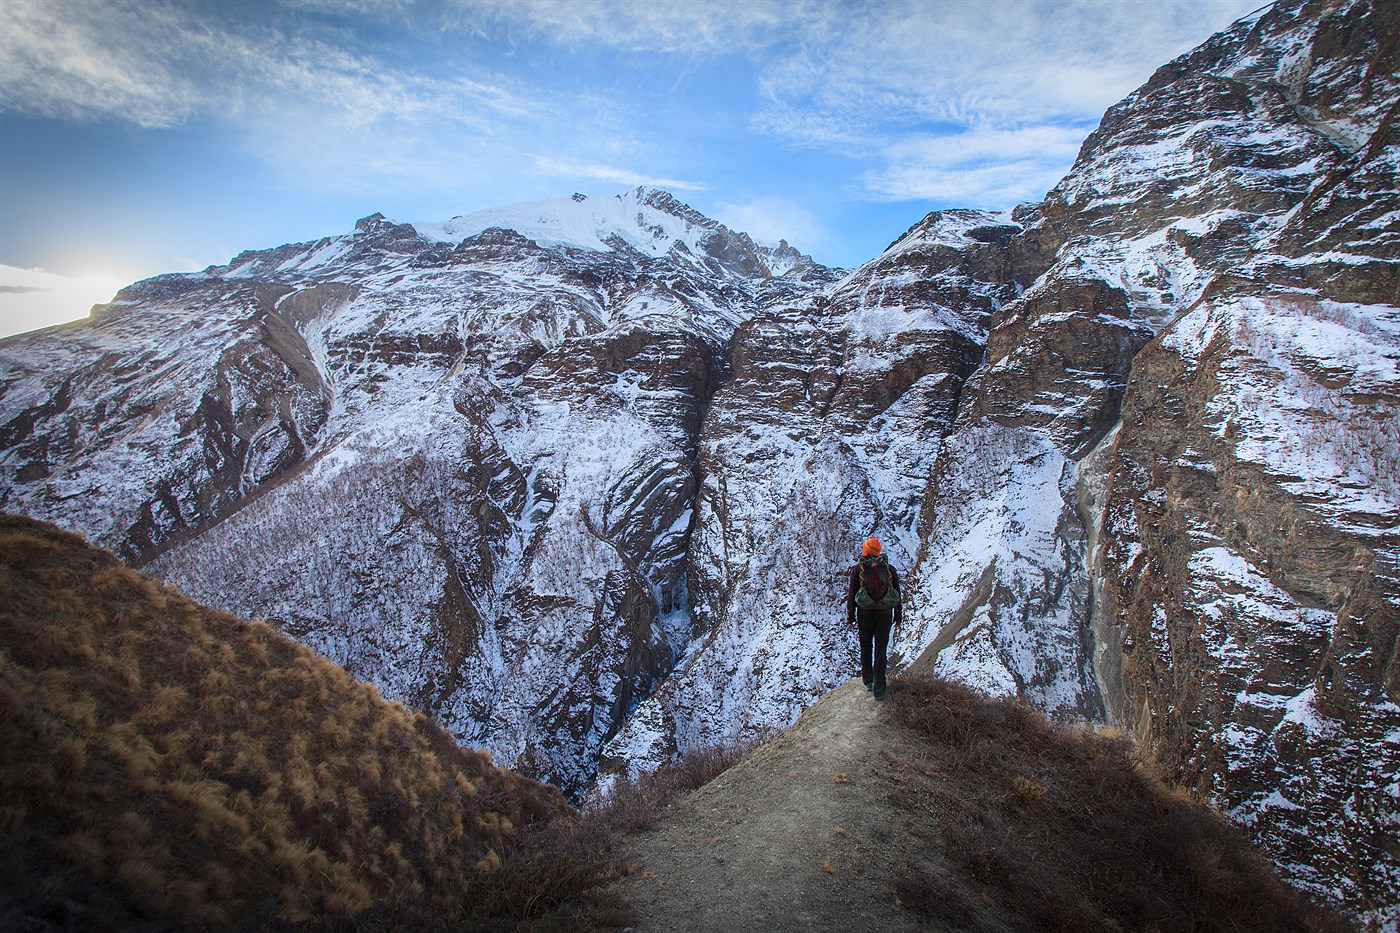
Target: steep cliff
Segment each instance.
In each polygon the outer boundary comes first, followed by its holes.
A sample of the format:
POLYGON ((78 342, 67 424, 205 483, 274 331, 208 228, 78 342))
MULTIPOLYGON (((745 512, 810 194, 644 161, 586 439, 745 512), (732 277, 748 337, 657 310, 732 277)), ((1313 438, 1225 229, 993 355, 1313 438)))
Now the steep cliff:
MULTIPOLYGON (((1400 852, 1393 843, 1400 825, 1400 715, 1396 655, 1400 608, 1400 314, 1400 188, 1397 184, 1400 12, 1392 4, 1336 3, 1277 8, 1160 71, 1145 88, 1114 111, 1086 145, 1080 162, 1101 166, 1130 160, 1148 114, 1188 114, 1201 99, 1220 98, 1203 147, 1182 140, 1170 162, 1210 165, 1173 182, 1095 188, 1093 197, 1110 202, 1165 200, 1173 214, 1196 201, 1207 213, 1180 245, 1209 279, 1199 296, 1178 295, 1169 320, 1132 363, 1119 428, 1084 473, 1084 490, 1100 520, 1093 563, 1102 680, 1112 717, 1129 726, 1182 780, 1207 793, 1267 845, 1294 881, 1341 896, 1352 908, 1384 923, 1400 922, 1400 852)), ((1091 216, 1089 236, 1143 237, 1147 228, 1134 212, 1116 211, 1113 224, 1091 216)), ((1088 189, 1069 181, 1049 201, 1076 204, 1088 189)))

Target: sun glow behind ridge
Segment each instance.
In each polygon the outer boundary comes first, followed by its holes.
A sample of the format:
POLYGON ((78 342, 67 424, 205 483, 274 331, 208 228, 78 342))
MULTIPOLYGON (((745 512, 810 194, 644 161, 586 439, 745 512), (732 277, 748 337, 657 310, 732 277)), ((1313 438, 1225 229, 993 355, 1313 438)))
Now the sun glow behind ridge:
POLYGON ((0 264, 0 338, 6 337, 87 317, 93 305, 105 303, 134 279, 108 274, 93 274, 65 276, 36 269, 27 269, 0 264))

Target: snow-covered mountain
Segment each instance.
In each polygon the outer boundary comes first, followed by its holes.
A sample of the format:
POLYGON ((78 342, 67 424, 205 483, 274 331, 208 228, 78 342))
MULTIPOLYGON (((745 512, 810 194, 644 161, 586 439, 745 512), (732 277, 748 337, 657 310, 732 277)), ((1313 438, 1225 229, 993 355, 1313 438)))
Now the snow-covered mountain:
POLYGON ((81 530, 206 602, 274 622, 518 769, 582 793, 602 774, 656 764, 677 752, 783 726, 854 669, 854 645, 840 606, 842 573, 860 539, 877 532, 907 576, 908 614, 894 646, 904 661, 1028 700, 1061 719, 1120 724, 1180 781, 1214 800, 1269 850, 1290 879, 1381 925, 1400 922, 1400 674, 1395 657, 1400 615, 1400 140, 1400 7, 1364 0, 1278 3, 1166 66, 1106 115, 1067 176, 1038 206, 929 214, 873 261, 849 274, 823 268, 785 244, 767 249, 655 190, 553 200, 413 225, 366 217, 352 234, 240 255, 227 266, 138 282, 88 322, 0 342, 0 505, 81 530))
POLYGON ((349 235, 245 254, 200 274, 164 276, 130 287, 88 325, 5 343, 7 464, 6 505, 77 528, 223 609, 268 618, 398 697, 430 710, 461 738, 573 791, 588 782, 599 750, 631 708, 661 680, 690 636, 686 563, 694 506, 699 428, 715 386, 725 378, 732 331, 762 308, 816 292, 835 277, 789 247, 763 248, 656 191, 640 189, 596 205, 580 196, 415 227, 368 217, 349 235), (550 234, 547 247, 519 231, 550 234))

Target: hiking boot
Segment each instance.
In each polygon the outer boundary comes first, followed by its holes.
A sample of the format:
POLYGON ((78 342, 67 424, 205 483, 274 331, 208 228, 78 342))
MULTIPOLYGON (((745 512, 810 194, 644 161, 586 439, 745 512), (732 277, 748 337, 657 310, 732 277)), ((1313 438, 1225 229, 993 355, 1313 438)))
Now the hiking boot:
POLYGON ((863 682, 864 688, 868 691, 873 691, 874 687, 873 683, 867 681, 863 682))
POLYGON ((874 692, 875 699, 881 701, 885 700, 892 695, 893 691, 891 687, 886 686, 877 691, 874 692))

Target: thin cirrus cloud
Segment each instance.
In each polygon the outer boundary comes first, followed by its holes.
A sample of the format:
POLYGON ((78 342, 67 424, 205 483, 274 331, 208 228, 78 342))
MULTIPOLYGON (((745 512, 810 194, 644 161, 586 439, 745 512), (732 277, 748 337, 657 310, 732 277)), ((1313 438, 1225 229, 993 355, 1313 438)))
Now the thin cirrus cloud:
POLYGON ((708 186, 697 182, 669 178, 649 176, 625 169, 601 164, 572 162, 551 157, 537 156, 534 162, 544 173, 572 178, 586 178, 630 187, 643 186, 690 191, 706 190, 708 186))
POLYGON ((832 231, 812 212, 788 199, 779 197, 761 197, 748 202, 720 204, 715 211, 715 218, 732 229, 746 232, 757 242, 774 246, 785 239, 807 250, 818 250, 828 247, 833 241, 832 231))
MULTIPOLYGON (((176 129, 198 118, 225 125, 235 146, 292 183, 341 192, 408 185, 449 187, 466 175, 508 171, 526 147, 550 140, 616 140, 627 133, 612 123, 606 106, 573 106, 556 92, 546 94, 487 69, 454 63, 424 70, 393 64, 379 48, 350 40, 346 33, 305 20, 289 31, 285 22, 232 16, 214 22, 192 5, 115 2, 68 4, 37 2, 0 5, 0 106, 11 111, 74 122, 118 122, 146 129, 176 129), (579 126, 579 112, 594 114, 591 125, 579 126)), ((370 4, 343 9, 374 12, 381 20, 393 7, 370 4)), ((325 14, 331 5, 308 5, 305 9, 325 14)))
POLYGON ((113 120, 147 128, 170 127, 207 104, 207 92, 195 72, 205 72, 227 58, 228 50, 204 30, 191 29, 187 18, 176 9, 153 4, 140 11, 133 5, 9 3, 0 6, 0 99, 6 109, 74 121, 113 120))
POLYGON ((800 146, 835 149, 868 162, 858 176, 868 198, 892 201, 919 199, 992 208, 1042 196, 1072 163, 1081 142, 1106 108, 1146 79, 1150 68, 1183 53, 1254 6, 1254 0, 1222 0, 1214 3, 956 3, 876 6, 847 22, 838 38, 814 35, 794 55, 771 62, 760 78, 765 104, 754 116, 755 126, 800 146))
POLYGON ((757 0, 743 3, 713 2, 670 3, 620 2, 613 0, 454 0, 444 22, 460 26, 505 30, 508 34, 539 38, 563 46, 601 46, 624 52, 658 53, 700 57, 726 56, 735 53, 764 54, 793 35, 810 31, 814 22, 825 17, 831 5, 803 0, 757 0))
POLYGON ((205 113, 242 114, 262 96, 279 90, 324 93, 330 105, 345 103, 346 91, 354 91, 354 104, 379 109, 372 82, 364 79, 374 70, 367 64, 346 69, 348 56, 337 50, 295 40, 245 24, 213 24, 194 15, 195 8, 156 2, 137 4, 121 1, 61 4, 46 1, 0 5, 0 84, 6 109, 74 121, 112 121, 149 129, 172 128, 205 113))
POLYGON ((882 152, 883 161, 879 168, 871 170, 861 178, 871 196, 888 200, 904 200, 912 196, 945 203, 959 202, 971 207, 996 208, 1041 198, 1047 189, 1047 173, 1072 162, 1082 142, 1084 133, 1077 127, 1044 125, 1004 129, 977 126, 956 134, 908 136, 887 145, 882 152))
MULTIPOLYGON (((853 0, 751 0, 747 2, 601 2, 597 0, 448 0, 427 4, 382 0, 271 0, 261 3, 198 3, 163 0, 0 1, 0 114, 55 121, 89 131, 87 151, 101 151, 104 127, 125 126, 131 195, 108 191, 113 205, 133 203, 150 222, 204 237, 187 247, 203 254, 229 240, 245 246, 322 234, 344 207, 404 216, 442 215, 595 187, 648 185, 692 193, 695 206, 766 242, 784 238, 834 264, 861 262, 890 239, 889 228, 937 206, 1003 208, 1040 197, 1058 182, 1104 109, 1145 81, 1154 67, 1193 47, 1261 0, 1017 0, 1013 2, 857 2, 853 0), (160 214, 164 175, 144 185, 143 157, 186 168, 174 141, 201 159, 160 214)), ((36 196, 20 228, 54 227, 47 253, 12 239, 0 261, 57 269, 68 236, 57 225, 87 205, 36 196)), ((113 209, 86 213, 92 250, 132 237, 95 228, 98 213, 120 226, 127 216, 113 209)), ((100 196, 105 169, 82 163, 84 190, 100 196)), ((168 254, 122 258, 154 270, 171 268, 168 254)))
MULTIPOLYGON (((610 182, 669 177, 639 168, 665 147, 645 127, 650 115, 622 92, 580 93, 590 107, 521 76, 508 80, 490 66, 521 43, 535 42, 564 50, 603 48, 624 56, 661 56, 677 76, 739 66, 753 77, 747 129, 785 146, 829 151, 863 163, 847 180, 857 196, 879 201, 954 198, 978 206, 1013 189, 1026 198, 1049 189, 1074 158, 1064 137, 1085 135, 1105 108, 1144 79, 1143 62, 1165 62, 1248 9, 1255 0, 1162 0, 1156 3, 1060 2, 821 3, 798 0, 744 3, 609 3, 590 0, 469 0, 423 8, 392 3, 282 3, 276 17, 202 16, 200 6, 118 0, 97 4, 11 3, 0 6, 0 90, 5 108, 71 120, 115 120, 149 128, 171 127, 203 114, 230 121, 247 153, 295 177, 340 189, 379 184, 448 183, 466 171, 501 171, 524 163, 544 172, 610 182), (346 22, 403 33, 435 27, 446 46, 465 50, 450 67, 428 70, 392 64, 373 42, 350 41, 346 22), (544 144, 559 153, 548 159, 527 158, 544 144), (1006 181, 977 169, 1000 165, 1009 171, 1006 181)), ((709 146, 754 146, 754 139, 704 140, 709 146)), ((706 181, 684 181, 671 187, 701 191, 706 181)))
POLYGON ((689 62, 746 59, 753 71, 756 103, 749 117, 749 128, 788 146, 834 152, 866 164, 852 176, 860 196, 876 201, 927 200, 993 207, 1043 195, 1069 167, 1082 140, 1106 108, 1146 79, 1152 67, 1172 59, 1257 6, 1257 0, 1067 0, 992 3, 964 0, 930 3, 808 2, 650 4, 573 0, 544 0, 495 3, 461 0, 457 12, 565 46, 600 45, 623 52, 670 54, 689 62))

